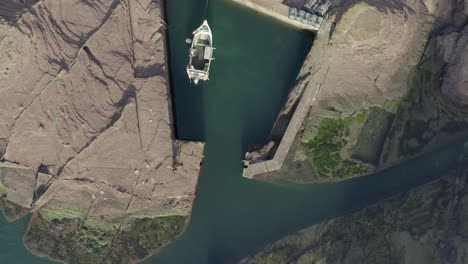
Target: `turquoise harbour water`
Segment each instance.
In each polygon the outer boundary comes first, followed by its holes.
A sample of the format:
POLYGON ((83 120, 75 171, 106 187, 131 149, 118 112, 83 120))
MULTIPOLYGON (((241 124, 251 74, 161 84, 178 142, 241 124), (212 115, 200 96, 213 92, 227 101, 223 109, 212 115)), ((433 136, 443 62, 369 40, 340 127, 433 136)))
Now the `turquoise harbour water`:
MULTIPOLYGON (((191 221, 185 233, 176 241, 143 263, 150 264, 216 264, 233 263, 270 242, 306 226, 346 213, 431 180, 450 169, 457 167, 459 155, 468 151, 463 145, 464 140, 448 143, 420 157, 377 174, 337 183, 309 185, 284 184, 276 185, 241 178, 243 155, 249 145, 263 143, 312 43, 312 36, 297 31, 223 0, 209 0, 206 16, 213 30, 216 60, 213 62, 211 80, 198 86, 191 85, 187 80, 185 69, 188 59, 188 47, 185 40, 204 18, 205 0, 166 0, 173 92, 178 138, 206 140, 205 155, 191 221)), ((39 264, 52 262, 30 255, 22 244, 22 236, 26 230, 28 217, 13 223, 8 223, 0 216, 0 264, 39 264)))

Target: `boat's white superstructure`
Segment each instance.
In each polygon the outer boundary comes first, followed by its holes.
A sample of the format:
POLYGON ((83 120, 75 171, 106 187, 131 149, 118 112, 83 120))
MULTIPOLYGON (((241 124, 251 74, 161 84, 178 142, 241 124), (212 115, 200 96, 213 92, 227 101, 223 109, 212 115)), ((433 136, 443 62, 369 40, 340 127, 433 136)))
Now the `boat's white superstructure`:
POLYGON ((189 63, 187 67, 187 72, 189 79, 194 81, 196 85, 200 79, 204 81, 209 80, 209 73, 212 59, 214 61, 213 54, 213 49, 214 51, 212 33, 207 21, 205 20, 199 28, 195 30, 192 34, 194 35, 189 54, 189 63))

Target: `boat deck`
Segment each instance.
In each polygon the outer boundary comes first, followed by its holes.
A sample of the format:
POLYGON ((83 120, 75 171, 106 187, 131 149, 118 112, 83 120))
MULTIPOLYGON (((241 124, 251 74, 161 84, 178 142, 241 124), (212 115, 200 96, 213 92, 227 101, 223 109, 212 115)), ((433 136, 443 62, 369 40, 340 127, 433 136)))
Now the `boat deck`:
POLYGON ((208 60, 204 59, 204 52, 205 50, 203 46, 197 46, 195 47, 196 51, 196 56, 192 57, 192 64, 196 70, 204 70, 206 62, 207 64, 208 62, 208 60))

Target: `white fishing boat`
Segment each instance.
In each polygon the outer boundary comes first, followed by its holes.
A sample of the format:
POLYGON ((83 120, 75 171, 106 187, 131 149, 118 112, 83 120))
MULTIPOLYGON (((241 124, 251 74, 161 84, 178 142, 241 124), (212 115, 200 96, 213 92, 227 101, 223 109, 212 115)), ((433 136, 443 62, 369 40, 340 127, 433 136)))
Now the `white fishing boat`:
POLYGON ((199 28, 195 30, 192 34, 194 35, 189 54, 189 63, 187 67, 187 72, 189 79, 194 81, 196 85, 200 79, 204 81, 209 80, 209 73, 212 59, 214 61, 213 54, 213 50, 214 52, 212 33, 207 21, 205 20, 199 28))

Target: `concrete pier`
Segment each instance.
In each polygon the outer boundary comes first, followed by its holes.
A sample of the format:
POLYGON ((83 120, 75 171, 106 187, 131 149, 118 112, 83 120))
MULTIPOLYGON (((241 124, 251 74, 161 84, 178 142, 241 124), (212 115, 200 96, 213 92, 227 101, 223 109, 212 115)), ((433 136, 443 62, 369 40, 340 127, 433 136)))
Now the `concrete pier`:
MULTIPOLYGON (((318 80, 315 78, 311 78, 304 89, 302 96, 298 98, 299 102, 295 111, 293 114, 285 132, 272 159, 247 164, 243 171, 243 177, 252 179, 256 175, 275 171, 281 169, 299 130, 301 127, 303 122, 310 110, 320 89, 322 80, 318 80)), ((334 25, 334 24, 326 20, 325 19, 321 28, 317 35, 317 38, 314 45, 325 45, 328 41, 329 35, 334 25)), ((300 71, 308 71, 308 69, 304 68, 300 71)))
POLYGON ((252 178, 256 175, 272 171, 279 170, 282 166, 286 157, 305 118, 320 88, 320 85, 316 83, 309 83, 306 88, 294 113, 283 137, 273 158, 273 159, 250 164, 243 170, 243 176, 247 178, 252 178))
POLYGON ((281 21, 282 22, 302 30, 306 30, 315 32, 320 29, 310 25, 301 23, 297 21, 293 20, 288 17, 289 13, 289 6, 282 4, 283 0, 230 0, 233 2, 237 3, 255 11, 281 21))

